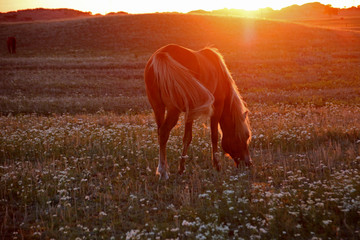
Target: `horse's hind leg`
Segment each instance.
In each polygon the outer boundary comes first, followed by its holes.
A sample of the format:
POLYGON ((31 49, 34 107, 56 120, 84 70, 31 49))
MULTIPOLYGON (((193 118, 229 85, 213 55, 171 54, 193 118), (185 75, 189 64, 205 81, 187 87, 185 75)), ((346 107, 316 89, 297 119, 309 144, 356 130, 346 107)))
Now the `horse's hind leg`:
POLYGON ((183 139, 183 150, 179 165, 178 173, 181 174, 184 172, 185 168, 185 162, 188 157, 187 152, 188 152, 188 148, 191 142, 192 138, 192 130, 193 120, 186 122, 185 127, 185 131, 183 139))
POLYGON ((166 156, 166 146, 170 133, 172 129, 176 124, 178 120, 180 113, 177 109, 171 109, 167 111, 167 112, 165 120, 159 129, 159 141, 160 149, 159 164, 157 170, 157 174, 161 175, 160 176, 160 179, 168 179, 168 168, 166 156))

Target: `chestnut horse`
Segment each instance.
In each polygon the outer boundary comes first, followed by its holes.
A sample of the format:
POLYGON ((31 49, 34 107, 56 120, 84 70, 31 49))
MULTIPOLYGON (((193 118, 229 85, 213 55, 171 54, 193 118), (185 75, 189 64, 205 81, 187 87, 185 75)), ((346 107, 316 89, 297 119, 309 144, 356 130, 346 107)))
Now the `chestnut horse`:
POLYGON ((198 116, 203 115, 210 117, 211 125, 212 157, 212 164, 219 172, 220 168, 218 157, 218 125, 220 124, 222 135, 222 140, 221 144, 224 151, 232 157, 238 168, 240 161, 244 161, 249 167, 252 163, 249 153, 248 145, 251 138, 251 134, 247 108, 223 59, 222 55, 214 48, 205 48, 199 51, 195 51, 177 45, 171 44, 158 49, 150 58, 145 69, 145 76, 146 92, 150 103, 153 109, 158 129, 158 139, 160 147, 159 163, 157 173, 161 179, 168 179, 168 168, 166 156, 166 145, 171 130, 176 124, 181 112, 185 112, 185 131, 183 139, 183 149, 178 171, 180 175, 183 171, 189 145, 192 139, 192 127, 194 119, 198 116))

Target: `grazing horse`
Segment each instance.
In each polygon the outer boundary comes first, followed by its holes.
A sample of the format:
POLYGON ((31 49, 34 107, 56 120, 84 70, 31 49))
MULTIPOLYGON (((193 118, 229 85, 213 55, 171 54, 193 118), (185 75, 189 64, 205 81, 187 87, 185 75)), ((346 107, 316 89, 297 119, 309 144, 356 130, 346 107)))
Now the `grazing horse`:
POLYGON ((7 47, 10 54, 15 54, 16 52, 16 38, 14 37, 8 37, 7 42, 7 47))
POLYGON ((185 131, 183 139, 183 149, 178 170, 179 174, 183 173, 189 145, 192 139, 192 127, 194 119, 201 115, 209 116, 211 123, 212 161, 213 166, 219 171, 220 167, 218 160, 218 145, 219 123, 222 134, 222 140, 221 144, 224 151, 232 157, 237 167, 242 160, 248 166, 252 165, 248 147, 251 138, 251 134, 247 108, 238 91, 234 81, 227 67, 221 54, 215 48, 205 48, 199 51, 195 51, 177 45, 171 44, 158 49, 150 58, 147 63, 144 74, 147 94, 150 103, 153 109, 158 129, 158 139, 160 147, 160 153, 157 173, 161 179, 168 179, 168 168, 166 156, 166 145, 171 130, 176 124, 181 112, 185 112, 185 131))

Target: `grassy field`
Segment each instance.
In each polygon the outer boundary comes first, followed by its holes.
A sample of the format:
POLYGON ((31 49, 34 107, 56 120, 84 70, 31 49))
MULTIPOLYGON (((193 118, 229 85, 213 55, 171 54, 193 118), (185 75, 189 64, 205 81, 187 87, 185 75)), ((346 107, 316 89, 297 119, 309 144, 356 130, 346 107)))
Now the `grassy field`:
POLYGON ((291 23, 239 18, 167 14, 100 17, 65 21, 0 24, 0 41, 4 43, 8 35, 15 35, 18 40, 18 55, 8 55, 3 47, 0 53, 0 239, 360 239, 360 33, 317 28, 291 23), (183 129, 183 118, 172 132, 167 146, 171 177, 167 182, 159 181, 155 174, 158 158, 156 127, 146 96, 142 77, 145 64, 153 51, 168 43, 176 43, 196 49, 211 45, 217 47, 224 57, 249 108, 253 137, 250 147, 255 167, 236 169, 225 155, 221 155, 222 172, 212 170, 209 122, 199 120, 194 127, 194 136, 184 174, 179 177, 176 173, 181 149, 183 129))

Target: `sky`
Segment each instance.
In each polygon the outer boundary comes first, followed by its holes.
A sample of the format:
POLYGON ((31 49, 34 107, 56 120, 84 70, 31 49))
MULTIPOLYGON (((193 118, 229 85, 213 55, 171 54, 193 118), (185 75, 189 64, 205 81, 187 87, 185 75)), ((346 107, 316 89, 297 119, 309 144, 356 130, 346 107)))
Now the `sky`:
POLYGON ((232 8, 250 10, 256 10, 260 8, 270 7, 276 10, 295 4, 301 5, 310 2, 316 1, 325 4, 330 4, 334 7, 342 8, 360 5, 360 0, 315 0, 311 1, 305 0, 0 0, 0 12, 7 12, 25 9, 40 8, 68 8, 83 11, 89 11, 96 15, 96 13, 105 14, 111 12, 125 11, 131 13, 171 12, 173 11, 180 12, 187 12, 200 9, 207 10, 213 10, 225 8, 232 8))

